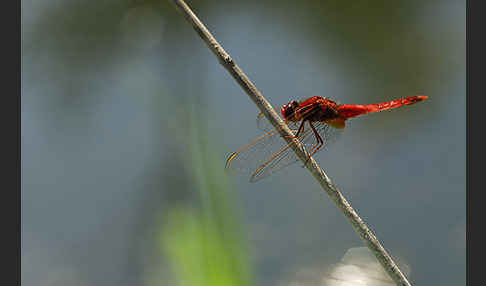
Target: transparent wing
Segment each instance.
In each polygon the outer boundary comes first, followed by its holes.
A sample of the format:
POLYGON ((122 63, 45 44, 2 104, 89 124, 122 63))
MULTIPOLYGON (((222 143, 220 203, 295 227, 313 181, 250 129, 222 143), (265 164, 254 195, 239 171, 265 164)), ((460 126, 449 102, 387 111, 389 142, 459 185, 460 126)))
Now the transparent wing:
POLYGON ((226 162, 226 168, 230 173, 237 172, 246 174, 250 177, 259 167, 264 162, 273 157, 274 159, 278 160, 278 156, 286 156, 286 151, 287 143, 276 131, 272 130, 267 132, 248 143, 229 156, 226 162), (273 155, 278 154, 276 157, 273 155))
MULTIPOLYGON (((299 160, 297 156, 292 150, 289 144, 274 130, 272 125, 272 129, 249 143, 230 155, 226 163, 226 168, 231 171, 245 172, 250 175, 250 181, 255 182, 268 176, 287 166, 291 165, 299 160)), ((323 146, 320 150, 324 149, 332 141, 328 141, 340 130, 334 128, 327 124, 320 122, 314 122, 315 129, 320 135, 324 142, 323 146)), ((307 150, 310 150, 317 142, 313 132, 307 122, 303 130, 298 138, 307 150)), ((292 125, 291 129, 295 134, 298 128, 297 124, 292 125)))
MULTIPOLYGON (((265 160, 251 175, 250 181, 254 182, 264 178, 300 160, 292 148, 284 140, 285 147, 265 160)), ((326 148, 333 141, 329 140, 335 137, 336 133, 339 133, 339 130, 325 123, 317 122, 318 123, 313 123, 316 130, 324 141, 322 146, 318 151, 326 148)), ((298 138, 299 140, 304 146, 308 152, 317 144, 317 139, 307 122, 304 130, 298 138)))

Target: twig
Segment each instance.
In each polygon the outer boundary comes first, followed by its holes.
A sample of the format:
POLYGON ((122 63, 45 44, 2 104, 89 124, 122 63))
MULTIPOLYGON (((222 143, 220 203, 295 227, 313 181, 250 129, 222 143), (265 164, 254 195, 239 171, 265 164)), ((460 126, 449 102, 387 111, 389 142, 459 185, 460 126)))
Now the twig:
POLYGON ((341 210, 351 223, 354 228, 365 242, 368 248, 374 253, 378 260, 392 279, 399 285, 411 285, 390 256, 382 246, 375 236, 327 176, 312 157, 309 159, 308 153, 299 141, 295 138, 293 133, 277 114, 269 103, 221 46, 183 0, 172 0, 176 6, 222 64, 240 85, 279 133, 290 145, 293 150, 318 182, 341 210))

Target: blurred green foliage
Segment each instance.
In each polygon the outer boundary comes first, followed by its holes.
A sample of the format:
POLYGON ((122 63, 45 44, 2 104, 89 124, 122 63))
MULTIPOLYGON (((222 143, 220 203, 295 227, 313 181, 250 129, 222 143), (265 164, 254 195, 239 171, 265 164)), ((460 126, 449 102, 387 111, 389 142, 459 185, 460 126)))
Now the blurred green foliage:
POLYGON ((207 133, 197 133, 202 129, 193 119, 188 137, 191 151, 187 153, 186 162, 191 169, 200 200, 200 208, 186 206, 173 206, 165 218, 165 222, 159 241, 162 249, 168 260, 176 281, 181 285, 210 285, 214 286, 223 285, 251 285, 252 279, 249 262, 248 250, 245 244, 246 239, 242 231, 242 224, 238 221, 237 209, 228 190, 230 190, 221 162, 218 161, 214 145, 209 144, 207 133))

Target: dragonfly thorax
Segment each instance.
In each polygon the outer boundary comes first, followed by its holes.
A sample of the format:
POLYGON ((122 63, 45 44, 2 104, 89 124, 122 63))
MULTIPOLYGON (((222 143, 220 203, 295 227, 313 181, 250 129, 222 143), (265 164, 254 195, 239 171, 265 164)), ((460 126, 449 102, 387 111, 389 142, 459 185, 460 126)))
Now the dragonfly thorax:
POLYGON ((338 107, 337 103, 329 99, 318 96, 315 96, 300 102, 292 101, 282 107, 281 112, 283 116, 287 121, 291 121, 296 122, 303 120, 314 121, 325 121, 334 119, 339 117, 338 107))

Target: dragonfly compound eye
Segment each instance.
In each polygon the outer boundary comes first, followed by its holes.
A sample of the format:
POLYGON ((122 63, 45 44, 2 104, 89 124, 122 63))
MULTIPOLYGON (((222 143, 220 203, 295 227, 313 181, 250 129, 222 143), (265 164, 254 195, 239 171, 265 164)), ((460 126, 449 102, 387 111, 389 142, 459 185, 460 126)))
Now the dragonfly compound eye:
POLYGON ((295 101, 293 101, 281 107, 281 113, 284 118, 284 119, 291 120, 292 120, 293 116, 294 116, 295 110, 298 106, 298 103, 295 101))

